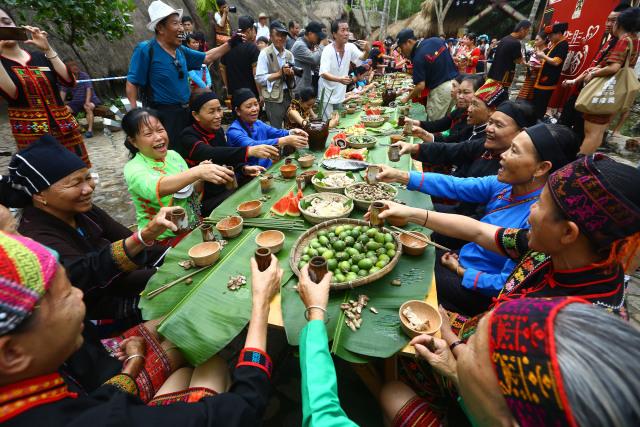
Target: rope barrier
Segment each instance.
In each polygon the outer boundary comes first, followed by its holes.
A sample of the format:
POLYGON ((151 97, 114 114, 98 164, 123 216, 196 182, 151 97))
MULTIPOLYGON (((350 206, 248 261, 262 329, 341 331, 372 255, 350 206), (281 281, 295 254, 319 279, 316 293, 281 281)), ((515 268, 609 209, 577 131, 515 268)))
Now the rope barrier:
POLYGON ((105 81, 120 80, 125 79, 128 77, 126 76, 118 76, 116 77, 107 77, 103 78, 91 79, 78 80, 75 82, 79 83, 92 82, 105 81))

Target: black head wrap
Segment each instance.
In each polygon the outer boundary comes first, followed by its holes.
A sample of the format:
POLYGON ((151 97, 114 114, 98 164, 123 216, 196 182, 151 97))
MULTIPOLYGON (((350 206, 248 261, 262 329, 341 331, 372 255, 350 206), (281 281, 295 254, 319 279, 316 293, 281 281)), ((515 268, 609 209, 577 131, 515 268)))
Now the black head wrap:
POLYGON ((232 104, 234 110, 240 106, 247 100, 252 98, 256 98, 256 96, 250 89, 246 88, 242 88, 236 90, 233 94, 233 100, 232 104))
POLYGON ((537 119, 531 110, 529 115, 525 109, 530 110, 532 109, 528 106, 524 106, 523 103, 511 101, 507 101, 502 103, 498 106, 496 110, 512 118, 521 129, 535 125, 537 119))
POLYGON ((212 100, 216 100, 218 99, 217 95, 213 92, 207 92, 203 93, 194 99, 191 103, 190 107, 192 112, 199 112, 203 105, 212 100))
POLYGON ((79 157, 63 146, 53 137, 49 135, 45 135, 38 140, 14 155, 9 164, 9 174, 1 178, 2 188, 2 200, 11 207, 23 207, 33 194, 41 192, 68 175, 87 166, 79 157), (21 202, 19 206, 16 202, 21 202))
MULTIPOLYGON (((553 172, 575 160, 575 158, 579 145, 569 139, 576 139, 571 132, 569 135, 557 134, 565 139, 560 141, 551 131, 549 126, 554 126, 541 123, 534 126, 524 129, 531 139, 534 146, 539 156, 542 161, 549 161, 552 165, 550 172, 553 172)), ((559 128, 563 127, 558 125, 559 128)))

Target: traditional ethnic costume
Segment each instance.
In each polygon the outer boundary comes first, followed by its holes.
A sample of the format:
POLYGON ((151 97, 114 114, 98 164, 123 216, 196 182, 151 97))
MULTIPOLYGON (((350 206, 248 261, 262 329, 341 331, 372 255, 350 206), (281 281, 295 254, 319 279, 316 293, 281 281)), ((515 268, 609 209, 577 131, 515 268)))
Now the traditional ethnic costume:
POLYGON ((284 122, 285 124, 285 129, 303 128, 300 124, 292 122, 289 117, 289 111, 296 111, 299 113, 303 120, 309 121, 314 118, 312 109, 307 109, 303 108, 299 99, 293 99, 286 113, 284 122))
MULTIPOLYGON (((564 37, 559 41, 552 44, 549 48, 547 54, 556 63, 550 64, 543 60, 533 87, 533 94, 532 103, 535 109, 537 117, 541 119, 544 117, 548 104, 555 89, 557 88, 564 62, 569 52, 569 43, 564 37)), ((547 33, 564 33, 568 28, 568 23, 559 23, 550 28, 545 29, 547 33)))
MULTIPOLYGON (((532 55, 528 63, 524 81, 519 91, 517 96, 517 100, 522 100, 532 102, 534 97, 534 87, 535 83, 539 78, 540 71, 542 70, 542 64, 535 55, 532 55)), ((544 53, 547 54, 549 49, 544 49, 544 53)))
MULTIPOLYGON (((157 384, 146 376, 146 369, 135 379, 125 374, 118 374, 90 393, 77 390, 76 384, 56 372, 27 379, 0 387, 0 422, 4 426, 33 426, 37 425, 58 426, 129 426, 152 425, 156 427, 183 425, 212 426, 216 425, 253 427, 261 422, 269 397, 272 365, 268 354, 256 349, 244 348, 241 353, 233 375, 233 384, 229 392, 219 392, 201 387, 188 389, 179 393, 157 396, 147 404, 146 390, 156 392, 157 384), (146 381, 152 384, 152 388, 143 388, 146 381)), ((0 336, 13 333, 29 318, 53 282, 58 266, 55 254, 43 246, 25 237, 0 233, 0 336)), ((152 337, 147 342, 146 357, 154 357, 155 351, 152 337)))
POLYGON ((434 134, 434 142, 449 142, 454 143, 466 141, 478 136, 484 133, 484 129, 487 125, 481 125, 480 127, 476 127, 467 123, 467 108, 453 108, 446 116, 441 119, 433 121, 420 121, 420 127, 426 131, 434 134))
POLYGON ((71 80, 66 80, 56 72, 52 64, 42 52, 33 52, 25 65, 7 58, 0 56, 0 62, 17 88, 15 94, 10 94, 0 90, 0 94, 8 102, 8 115, 12 133, 16 141, 17 149, 22 150, 46 134, 51 134, 65 147, 77 155, 91 168, 91 163, 77 122, 60 97, 58 84, 69 87, 75 86, 75 79, 70 71, 71 80))
MULTIPOLYGON (((577 427, 564 387, 563 375, 571 375, 571 372, 562 372, 557 361, 554 324, 557 314, 568 305, 587 303, 581 298, 529 298, 500 304, 489 315, 489 353, 501 392, 511 413, 519 426, 526 427, 555 426, 577 427)), ((433 427, 447 425, 467 425, 469 420, 459 420, 465 405, 461 397, 457 397, 457 405, 452 405, 445 411, 434 410, 429 401, 417 396, 407 402, 398 413, 392 423, 393 427, 433 427)))

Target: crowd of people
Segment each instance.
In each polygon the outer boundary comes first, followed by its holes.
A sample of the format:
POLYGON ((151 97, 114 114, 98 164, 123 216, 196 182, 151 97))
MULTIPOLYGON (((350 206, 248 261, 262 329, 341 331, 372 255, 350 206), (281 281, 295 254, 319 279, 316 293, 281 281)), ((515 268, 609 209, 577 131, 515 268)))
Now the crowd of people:
MULTIPOLYGON (((344 102, 376 88, 376 76, 389 72, 408 72, 414 83, 397 101, 424 105, 425 121, 406 116, 410 135, 420 143, 396 142, 400 153, 422 164, 420 173, 380 165, 376 179, 431 195, 435 207, 430 210, 389 201, 379 218, 398 218, 434 230, 431 238, 451 251, 437 250, 434 274, 443 322, 439 336, 420 335, 411 341, 417 357, 398 357, 399 379, 387 383, 375 394, 387 426, 475 425, 566 426, 640 425, 640 375, 636 367, 640 354, 640 332, 627 321, 625 277, 640 264, 640 170, 596 152, 613 117, 571 109, 581 90, 594 78, 610 76, 636 63, 640 49, 640 9, 623 2, 608 15, 606 40, 590 67, 575 79, 559 83, 568 52, 567 23, 555 22, 536 34, 532 55, 523 52, 523 42, 534 25, 524 20, 500 40, 468 33, 459 41, 440 36, 419 38, 410 27, 373 44, 354 37, 347 21, 299 23, 240 16, 234 30, 229 14, 235 11, 225 0, 217 0, 211 24, 216 39, 209 43, 190 18, 163 1, 155 0, 148 6, 150 39, 140 42, 132 53, 125 92, 132 109, 122 117, 123 141, 131 157, 123 167, 127 189, 135 208, 137 226, 134 233, 92 202, 96 185, 75 113, 84 112, 90 125, 84 137, 91 138, 94 107, 100 104, 87 75, 73 62, 64 63, 41 28, 24 26, 30 37, 23 45, 13 40, 0 40, 0 93, 8 104, 9 119, 17 150, 0 182, 0 422, 7 426, 164 425, 260 426, 271 395, 271 374, 280 364, 266 353, 270 301, 280 288, 283 270, 275 256, 263 272, 251 258, 251 316, 244 344, 232 372, 219 354, 197 367, 188 365, 177 346, 158 333, 159 319, 143 320, 138 306, 140 294, 163 260, 163 256, 238 188, 266 171, 276 160, 307 147, 309 123, 317 119, 338 127, 344 102), (548 103, 559 85, 575 88, 557 124, 548 120, 548 103), (508 99, 517 63, 526 64, 526 79, 515 100, 508 99), (215 93, 211 68, 218 65, 224 88, 222 94, 215 93), (180 228, 169 217, 183 210, 187 224, 180 228), (224 108, 233 111, 233 123, 223 128, 224 108), (22 210, 17 219, 7 207, 22 210)), ((297 287, 307 322, 300 336, 302 426, 355 426, 341 407, 326 329, 331 273, 315 284, 304 266, 297 287)), ((18 26, 8 10, 0 7, 0 28, 18 26)))

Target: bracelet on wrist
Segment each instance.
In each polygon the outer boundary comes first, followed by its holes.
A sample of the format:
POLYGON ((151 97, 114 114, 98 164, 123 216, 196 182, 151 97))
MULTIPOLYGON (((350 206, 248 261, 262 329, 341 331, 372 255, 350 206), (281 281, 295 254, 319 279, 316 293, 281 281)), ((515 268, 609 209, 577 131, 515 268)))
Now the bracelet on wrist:
POLYGON ((53 50, 53 54, 50 56, 48 56, 45 52, 44 54, 45 58, 49 60, 54 59, 57 57, 58 57, 58 53, 54 51, 53 50))
POLYGON ((423 224, 423 227, 427 228, 427 224, 429 217, 429 212, 430 211, 426 210, 426 216, 425 220, 423 224))
POLYGON ((325 308, 321 307, 322 306, 311 305, 306 308, 304 312, 304 316, 307 321, 309 321, 310 320, 309 315, 310 310, 313 309, 317 309, 322 311, 325 317, 324 322, 326 325, 329 321, 329 316, 325 308))
POLYGON ((143 362, 146 361, 146 357, 140 354, 135 354, 130 356, 129 356, 124 360, 123 365, 126 365, 131 360, 135 358, 142 358, 143 362))
POLYGON ((457 340, 449 345, 449 348, 451 352, 458 346, 465 343, 461 340, 457 340))

